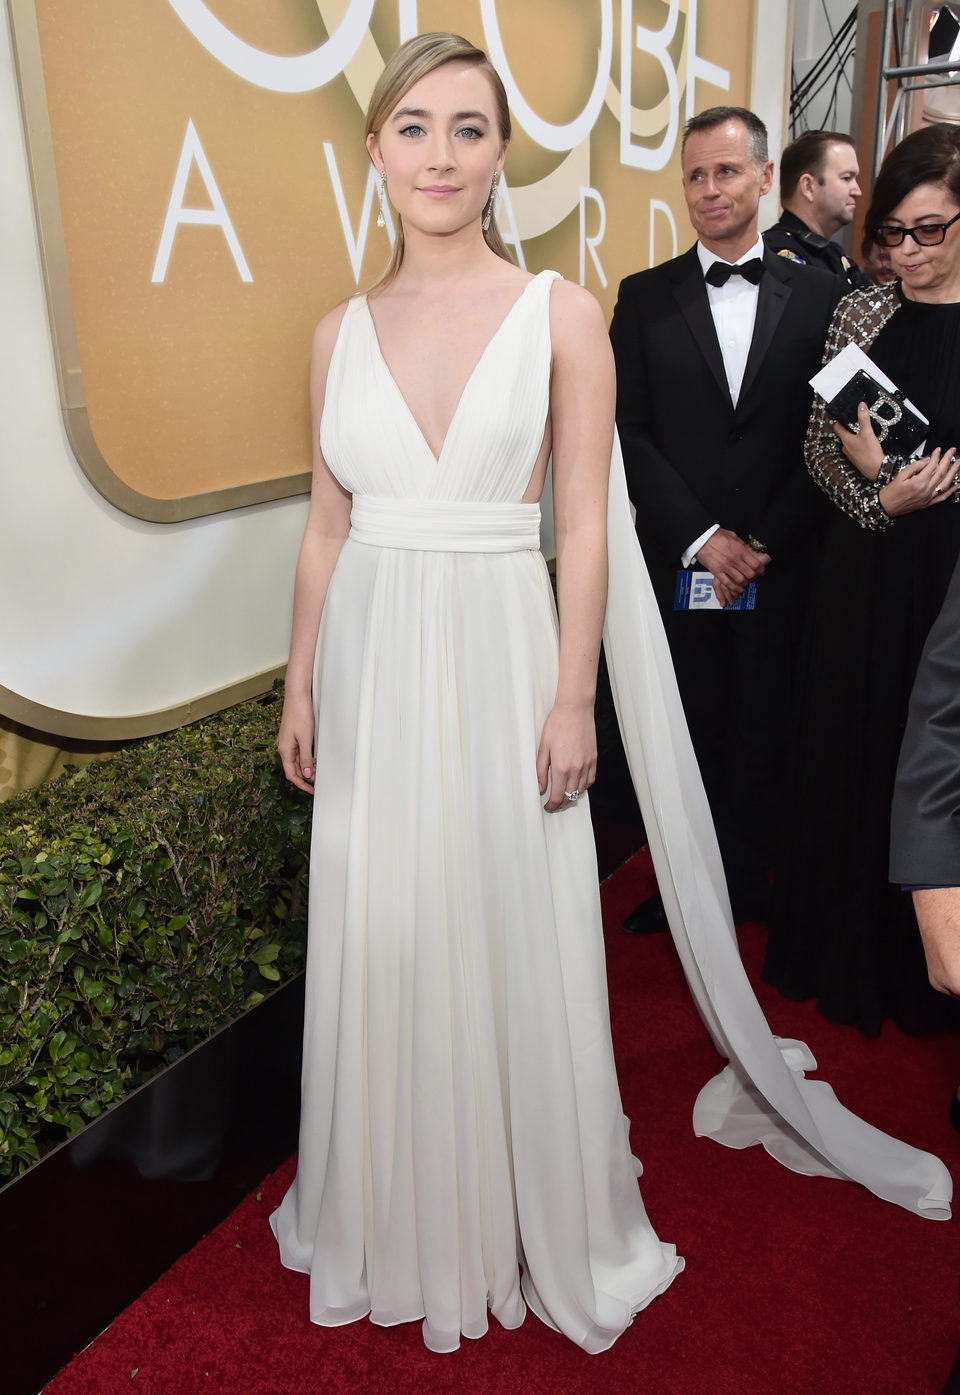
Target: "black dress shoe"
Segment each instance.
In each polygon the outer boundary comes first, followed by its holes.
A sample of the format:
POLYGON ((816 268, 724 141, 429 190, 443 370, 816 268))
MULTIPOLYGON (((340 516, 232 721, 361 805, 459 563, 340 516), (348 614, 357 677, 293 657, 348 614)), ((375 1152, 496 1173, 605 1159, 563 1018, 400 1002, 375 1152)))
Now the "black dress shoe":
POLYGON ((668 930, 667 919, 661 896, 658 891, 634 908, 623 921, 622 928, 626 933, 634 935, 645 935, 668 930))

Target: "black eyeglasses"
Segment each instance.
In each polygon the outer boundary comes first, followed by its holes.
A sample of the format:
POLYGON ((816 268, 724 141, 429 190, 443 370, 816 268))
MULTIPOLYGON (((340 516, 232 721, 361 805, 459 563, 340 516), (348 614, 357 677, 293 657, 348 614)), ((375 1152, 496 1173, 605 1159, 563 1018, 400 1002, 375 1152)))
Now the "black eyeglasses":
POLYGON ((909 234, 920 246, 936 246, 944 241, 947 229, 960 218, 960 212, 952 218, 945 223, 929 223, 909 228, 891 225, 881 226, 875 229, 874 240, 879 246, 887 248, 899 247, 909 234))

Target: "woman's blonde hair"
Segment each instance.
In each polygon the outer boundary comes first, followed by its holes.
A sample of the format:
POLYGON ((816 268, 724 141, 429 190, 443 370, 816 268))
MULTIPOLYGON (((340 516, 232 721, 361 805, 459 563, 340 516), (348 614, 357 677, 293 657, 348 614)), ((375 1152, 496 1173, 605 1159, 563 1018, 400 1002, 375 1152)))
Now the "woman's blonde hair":
MULTIPOLYGON (((505 146, 511 138, 511 122, 506 94, 502 81, 485 53, 462 36, 446 32, 428 32, 414 37, 402 44, 390 58, 374 88, 366 116, 365 137, 378 133, 392 112, 412 86, 435 69, 451 61, 471 62, 488 77, 494 95, 500 139, 505 146)), ((404 238, 402 222, 398 217, 394 247, 387 268, 372 289, 376 290, 392 281, 399 271, 404 256, 404 238)), ((495 254, 508 261, 512 260, 497 227, 495 216, 491 216, 489 227, 483 233, 486 243, 495 254)))

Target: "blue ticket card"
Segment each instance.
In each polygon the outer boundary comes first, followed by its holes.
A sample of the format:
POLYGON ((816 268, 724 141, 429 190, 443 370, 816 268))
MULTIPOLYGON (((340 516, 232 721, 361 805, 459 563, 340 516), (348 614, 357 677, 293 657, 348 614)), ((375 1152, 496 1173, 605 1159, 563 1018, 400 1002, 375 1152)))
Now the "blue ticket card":
POLYGON ((722 607, 714 593, 712 573, 700 570, 678 570, 674 601, 674 610, 724 610, 731 611, 754 610, 757 605, 758 583, 756 579, 750 581, 734 602, 722 607))

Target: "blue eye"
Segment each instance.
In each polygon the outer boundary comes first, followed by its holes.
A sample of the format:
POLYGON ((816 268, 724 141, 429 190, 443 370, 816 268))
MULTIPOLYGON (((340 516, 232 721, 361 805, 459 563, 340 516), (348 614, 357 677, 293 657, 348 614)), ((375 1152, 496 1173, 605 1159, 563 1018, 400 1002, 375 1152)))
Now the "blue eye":
POLYGON ((483 132, 477 128, 468 126, 460 129, 457 134, 472 140, 482 138, 483 132))
POLYGON ((422 127, 416 124, 412 124, 401 128, 400 133, 401 135, 414 137, 425 134, 422 127))

